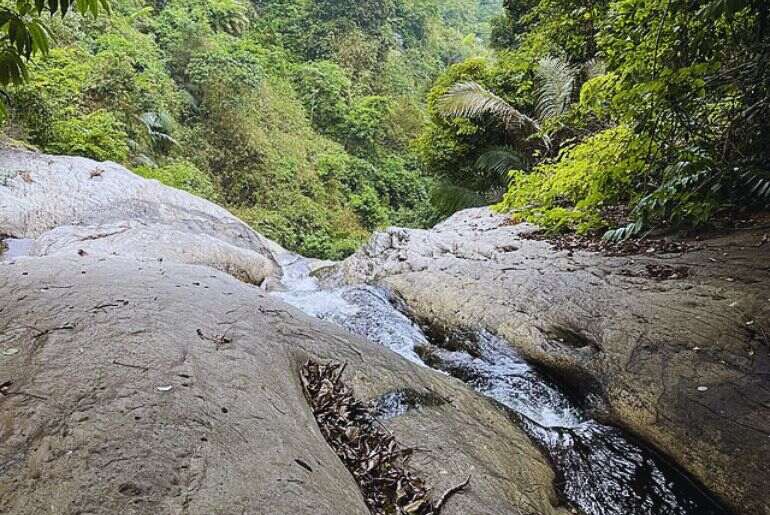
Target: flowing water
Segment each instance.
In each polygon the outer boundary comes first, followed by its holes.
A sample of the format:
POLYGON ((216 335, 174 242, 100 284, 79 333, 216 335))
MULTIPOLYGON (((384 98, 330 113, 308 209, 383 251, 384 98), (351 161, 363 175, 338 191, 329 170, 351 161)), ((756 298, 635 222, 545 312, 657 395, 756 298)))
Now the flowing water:
POLYGON ((0 242, 0 260, 9 260, 28 255, 31 248, 34 242, 32 239, 19 239, 10 238, 4 239, 0 242))
MULTIPOLYGON (((365 285, 322 289, 311 276, 309 263, 302 258, 286 255, 283 284, 287 291, 274 293, 277 297, 313 316, 336 323, 376 344, 384 345, 407 359, 457 377, 482 394, 492 398, 510 410, 511 417, 548 455, 557 475, 557 486, 570 504, 587 515, 712 515, 728 513, 706 493, 652 450, 630 438, 617 428, 601 424, 589 418, 556 386, 526 362, 505 342, 487 333, 465 335, 463 345, 432 342, 420 328, 396 308, 385 290, 365 285)), ((397 392, 380 401, 377 411, 384 417, 400 416, 408 410, 407 393, 397 392)))

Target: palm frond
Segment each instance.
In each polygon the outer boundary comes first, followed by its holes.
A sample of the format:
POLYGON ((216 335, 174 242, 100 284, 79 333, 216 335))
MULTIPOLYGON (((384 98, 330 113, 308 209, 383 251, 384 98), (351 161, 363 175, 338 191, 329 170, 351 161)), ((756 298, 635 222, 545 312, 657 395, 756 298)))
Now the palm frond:
POLYGON ((594 57, 582 65, 582 70, 585 77, 588 80, 607 74, 607 65, 605 61, 598 57, 594 57))
POLYGON ((535 70, 537 82, 536 94, 538 99, 536 108, 540 121, 563 114, 569 106, 572 100, 578 70, 574 67, 569 65, 565 60, 557 57, 546 57, 540 60, 535 70))
POLYGON ((466 208, 483 206, 487 203, 485 195, 483 193, 448 182, 440 182, 434 186, 431 196, 431 203, 439 214, 446 216, 466 208))
POLYGON ((526 168, 526 163, 522 155, 510 146, 499 146, 490 148, 479 156, 475 163, 475 167, 479 170, 493 173, 504 178, 510 170, 526 168))
POLYGON ((458 117, 476 119, 486 115, 491 116, 500 121, 509 129, 528 127, 537 132, 540 128, 537 122, 516 109, 503 99, 488 90, 475 81, 455 83, 438 101, 438 108, 441 114, 446 117, 458 117))
POLYGON ((753 199, 770 201, 770 177, 758 173, 754 171, 746 171, 741 176, 748 191, 748 197, 753 199))
POLYGON ((172 132, 174 122, 170 115, 164 112, 154 112, 145 112, 137 118, 142 122, 154 144, 167 144, 176 145, 180 144, 169 134, 172 132))
POLYGON ((734 17, 738 12, 749 7, 754 3, 750 0, 712 0, 714 1, 704 3, 705 5, 701 8, 700 13, 705 14, 712 18, 717 18, 724 15, 730 18, 734 17))

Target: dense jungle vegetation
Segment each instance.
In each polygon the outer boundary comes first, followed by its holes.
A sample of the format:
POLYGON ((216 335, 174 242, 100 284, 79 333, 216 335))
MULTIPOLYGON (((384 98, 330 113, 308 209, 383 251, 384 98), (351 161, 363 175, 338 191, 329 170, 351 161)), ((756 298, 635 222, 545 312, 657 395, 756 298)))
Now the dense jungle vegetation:
POLYGON ((424 96, 432 81, 450 64, 481 53, 490 28, 487 20, 501 11, 500 2, 483 0, 227 0, 26 0, 2 2, 4 52, 0 69, 6 104, 5 134, 50 153, 78 155, 125 164, 138 174, 178 187, 223 204, 262 233, 303 254, 337 259, 353 251, 375 227, 388 224, 425 225, 436 219, 428 198, 432 180, 421 169, 411 145, 425 121, 424 96))
POLYGON ((0 4, 3 50, 0 67, 5 135, 51 153, 71 154, 124 163, 138 173, 221 203, 265 235, 304 255, 338 259, 354 250, 373 229, 388 224, 424 227, 460 208, 493 203, 519 219, 535 222, 552 232, 575 231, 625 239, 656 227, 694 227, 737 209, 764 209, 770 197, 770 35, 768 3, 762 0, 364 0, 3 0, 0 4))
POLYGON ((450 211, 462 205, 498 202, 498 208, 554 231, 594 232, 610 239, 633 237, 657 226, 670 229, 700 226, 741 209, 764 209, 770 199, 770 16, 770 2, 759 0, 505 0, 506 14, 495 20, 490 43, 497 50, 492 58, 471 58, 443 73, 427 97, 431 122, 422 130, 415 148, 432 175, 443 179, 450 211))

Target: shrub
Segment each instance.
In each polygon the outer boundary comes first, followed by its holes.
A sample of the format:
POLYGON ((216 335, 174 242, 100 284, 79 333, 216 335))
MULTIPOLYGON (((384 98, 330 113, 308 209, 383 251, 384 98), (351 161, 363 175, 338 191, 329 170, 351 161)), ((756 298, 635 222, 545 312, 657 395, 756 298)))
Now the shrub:
POLYGON ((357 99, 345 118, 343 132, 343 139, 347 148, 357 155, 368 156, 375 154, 377 146, 387 145, 388 130, 386 122, 391 115, 393 107, 391 99, 381 96, 369 96, 357 99))
POLYGON ((123 124, 117 120, 113 114, 104 110, 98 110, 89 114, 60 121, 54 123, 52 139, 45 147, 46 151, 60 154, 77 155, 103 161, 109 160, 121 163, 126 162, 128 155, 127 135, 123 124))
POLYGON ((294 76, 294 82, 298 95, 306 109, 313 125, 325 133, 334 134, 338 127, 344 120, 349 108, 349 100, 351 93, 351 82, 345 71, 336 63, 329 61, 319 61, 300 65, 294 76))
POLYGON ((545 162, 535 167, 530 173, 515 170, 511 174, 511 184, 502 201, 496 206, 499 211, 513 212, 523 219, 539 225, 552 232, 575 230, 582 233, 603 228, 607 225, 602 215, 605 209, 619 203, 631 201, 635 185, 645 168, 645 158, 650 144, 626 127, 622 126, 600 132, 580 143, 564 150, 555 162, 545 162))
POLYGON ((185 191, 211 201, 216 201, 219 197, 211 177, 190 162, 185 160, 177 160, 158 167, 140 166, 135 168, 133 172, 145 178, 157 180, 165 185, 185 191))
POLYGON ((355 222, 356 218, 354 214, 343 209, 331 210, 300 194, 283 195, 285 200, 280 207, 270 209, 261 207, 237 208, 234 213, 257 231, 278 242, 289 250, 311 257, 323 259, 341 259, 352 253, 366 238, 368 233, 355 222))
POLYGON ((387 207, 383 205, 381 200, 376 191, 371 186, 367 186, 359 194, 353 194, 350 198, 350 204, 353 210, 358 216, 363 226, 368 229, 375 229, 388 223, 388 211, 387 207))

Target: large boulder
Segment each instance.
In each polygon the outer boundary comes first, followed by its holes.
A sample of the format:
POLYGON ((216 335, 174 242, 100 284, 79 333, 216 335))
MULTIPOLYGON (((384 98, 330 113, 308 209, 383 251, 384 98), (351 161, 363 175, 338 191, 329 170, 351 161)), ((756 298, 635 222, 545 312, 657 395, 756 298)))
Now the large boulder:
POLYGON ((510 224, 507 218, 480 208, 459 213, 430 231, 393 228, 375 235, 367 245, 337 268, 334 277, 351 283, 372 282, 389 287, 401 297, 417 317, 439 329, 485 329, 505 338, 529 359, 543 367, 593 404, 597 416, 630 430, 663 451, 740 513, 770 514, 770 341, 770 246, 766 228, 747 229, 697 242, 689 252, 612 257, 576 250, 557 250, 548 243, 526 237, 535 227, 510 224))
POLYGON ((6 149, 0 151, 0 235, 41 240, 31 251, 32 255, 89 253, 104 256, 118 255, 140 259, 160 259, 193 264, 205 264, 257 284, 279 273, 270 242, 219 206, 195 196, 137 176, 120 165, 77 157, 53 156, 22 150, 6 149))

